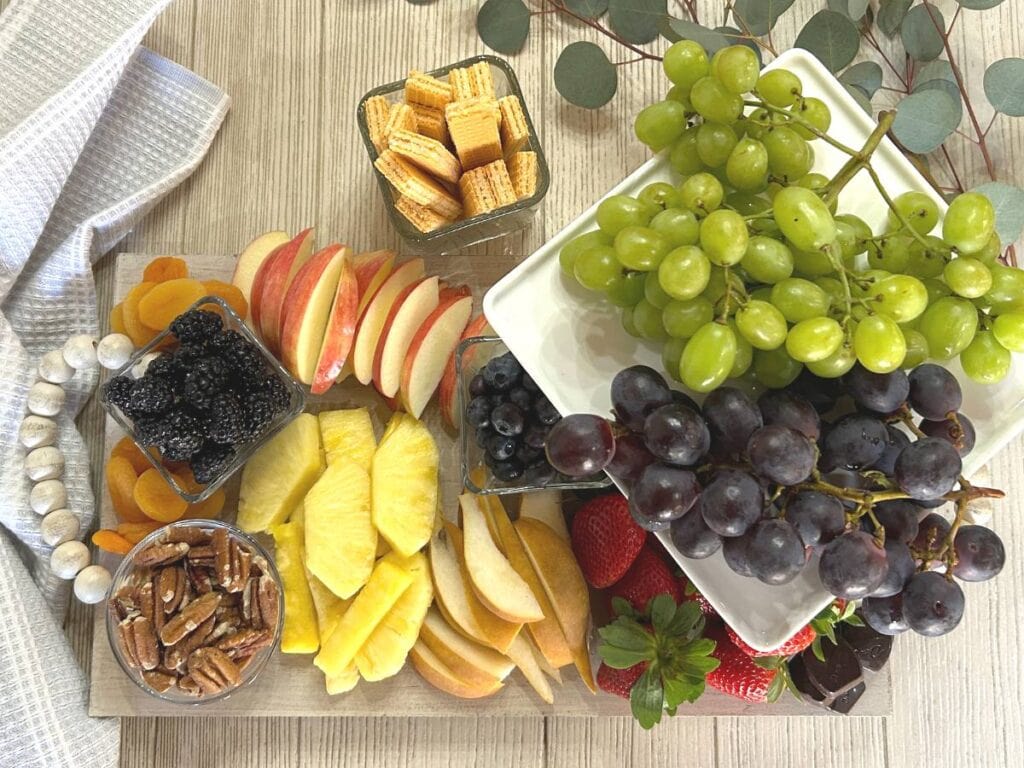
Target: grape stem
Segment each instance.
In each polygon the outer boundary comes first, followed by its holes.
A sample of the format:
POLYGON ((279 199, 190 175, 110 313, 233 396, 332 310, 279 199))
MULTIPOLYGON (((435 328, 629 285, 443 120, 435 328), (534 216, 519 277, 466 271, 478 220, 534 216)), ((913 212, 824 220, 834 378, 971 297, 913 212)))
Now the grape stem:
POLYGON ((830 182, 823 196, 824 201, 828 206, 837 199, 839 194, 852 179, 864 168, 869 166, 870 158, 881 142, 883 138, 890 129, 895 117, 895 112, 889 111, 884 111, 879 114, 878 123, 860 150, 852 155, 847 162, 830 182))
POLYGON ((902 212, 898 210, 893 200, 886 190, 876 172, 870 164, 866 164, 865 168, 883 199, 900 222, 902 227, 916 240, 926 248, 930 247, 928 243, 921 234, 916 231, 902 212))
POLYGON ((845 266, 842 264, 841 255, 834 253, 830 243, 822 249, 828 257, 839 276, 844 291, 845 311, 841 325, 845 331, 852 314, 853 298, 845 266))
POLYGON ((808 121, 796 114, 785 109, 774 106, 758 99, 753 99, 742 102, 747 106, 764 109, 769 112, 785 116, 792 122, 805 128, 815 136, 848 155, 853 156, 857 155, 857 150, 835 139, 826 132, 822 131, 808 121))

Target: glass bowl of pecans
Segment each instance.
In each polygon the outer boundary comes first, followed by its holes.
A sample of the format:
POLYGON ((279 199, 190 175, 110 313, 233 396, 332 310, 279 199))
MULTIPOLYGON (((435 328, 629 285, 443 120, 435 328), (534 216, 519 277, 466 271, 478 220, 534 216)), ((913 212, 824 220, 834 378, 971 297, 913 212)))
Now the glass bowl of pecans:
POLYGON ((232 525, 217 520, 188 520, 169 524, 144 538, 126 555, 116 571, 107 604, 106 625, 111 648, 122 669, 143 690, 160 699, 177 703, 195 704, 219 700, 257 678, 279 642, 284 612, 282 582, 271 557, 257 541, 232 525))

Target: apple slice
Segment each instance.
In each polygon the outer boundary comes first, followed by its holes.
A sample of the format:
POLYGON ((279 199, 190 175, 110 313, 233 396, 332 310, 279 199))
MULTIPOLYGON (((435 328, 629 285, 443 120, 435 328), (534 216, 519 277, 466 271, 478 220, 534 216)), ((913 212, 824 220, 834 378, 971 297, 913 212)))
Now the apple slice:
POLYGON ((448 361, 454 352, 472 311, 473 298, 468 287, 459 286, 442 291, 438 306, 426 319, 414 335, 403 363, 400 387, 402 404, 407 411, 419 417, 437 389, 443 376, 448 361))
POLYGON ((378 250, 355 255, 352 259, 352 264, 357 282, 359 299, 357 314, 361 314, 377 290, 386 278, 392 273, 395 257, 395 252, 388 250, 378 250))
POLYGON ((375 353, 373 378, 378 389, 385 397, 395 398, 399 391, 403 363, 416 333, 439 304, 440 292, 438 276, 429 276, 414 286, 401 301, 396 301, 386 321, 375 353))
POLYGON ((566 543, 572 545, 562 506, 561 492, 557 490, 542 490, 521 495, 518 513, 519 518, 530 518, 538 520, 546 524, 556 532, 566 543))
POLYGON ((475 591, 483 603, 493 612, 507 621, 524 623, 543 620, 544 615, 538 602, 528 585, 499 550, 492 537, 478 499, 475 495, 466 493, 459 497, 463 521, 464 543, 464 556, 475 591))
POLYGON ((526 680, 545 703, 553 704, 554 698, 550 683, 541 668, 535 655, 535 650, 526 636, 520 633, 513 643, 508 652, 509 657, 523 674, 526 680))
MULTIPOLYGON (((457 383, 456 357, 454 348, 445 365, 444 373, 438 386, 438 399, 444 421, 453 428, 458 429, 461 420, 456 418, 456 411, 458 396, 456 391, 457 383)), ((494 334, 485 316, 481 314, 471 319, 460 336, 459 342, 472 337, 494 334)), ((475 346, 469 351, 468 364, 473 367, 476 360, 482 350, 479 346, 475 346)))
POLYGON ((399 265, 381 284, 363 311, 358 322, 351 356, 354 372, 360 383, 367 385, 372 381, 374 358, 384 325, 396 300, 405 288, 424 277, 424 263, 422 258, 416 258, 399 265))
POLYGON ((474 684, 461 678, 441 661, 426 645, 422 640, 417 640, 409 656, 417 672, 429 683, 440 690, 454 696, 461 698, 473 699, 485 697, 494 694, 503 687, 503 682, 496 680, 488 685, 474 684))
POLYGON ((590 619, 589 591, 571 548, 551 527, 535 519, 521 517, 515 524, 516 530, 549 598, 573 656, 574 662, 584 682, 592 692, 596 692, 587 641, 590 619))
POLYGON ((313 256, 313 231, 308 227, 286 244, 280 247, 261 269, 262 287, 260 295, 259 324, 260 333, 273 352, 277 353, 280 349, 280 337, 286 296, 289 288, 299 270, 313 256))
POLYGON ((238 256, 231 281, 241 292, 248 304, 252 305, 252 289, 254 280, 260 267, 271 254, 279 247, 288 242, 292 238, 286 232, 279 230, 274 230, 259 235, 248 244, 238 256))
POLYGON ((268 267, 274 260, 280 251, 288 245, 290 241, 278 246, 269 253, 258 268, 253 278, 249 303, 249 323, 254 331, 259 335, 263 304, 262 299, 268 273, 268 267))
POLYGON ((504 680, 514 667, 513 661, 493 649, 466 638, 448 624, 440 613, 432 607, 428 612, 421 628, 419 637, 438 657, 446 665, 464 679, 487 686, 495 680, 504 680))
POLYGON ((313 255, 298 271, 286 294, 280 334, 280 344, 282 363, 303 384, 311 384, 317 369, 318 359, 328 322, 331 318, 332 303, 336 295, 342 270, 348 255, 348 248, 338 244, 332 244, 313 255))
POLYGON ((336 289, 324 332, 314 371, 311 388, 312 394, 323 394, 338 380, 348 360, 353 344, 358 313, 359 292, 354 270, 350 258, 345 258, 341 266, 336 289))

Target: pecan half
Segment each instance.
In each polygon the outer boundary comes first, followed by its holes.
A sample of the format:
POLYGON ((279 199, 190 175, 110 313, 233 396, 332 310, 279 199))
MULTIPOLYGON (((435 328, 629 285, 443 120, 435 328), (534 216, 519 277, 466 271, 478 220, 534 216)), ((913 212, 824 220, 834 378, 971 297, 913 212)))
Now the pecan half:
POLYGON ((189 655, 195 650, 212 641, 211 637, 214 629, 216 620, 212 615, 201 624, 183 640, 166 649, 164 656, 164 666, 178 671, 182 671, 189 655))
POLYGON ((231 540, 229 547, 230 561, 230 572, 227 582, 223 584, 229 593, 237 593, 242 590, 249 577, 253 557, 249 551, 241 548, 237 541, 231 540))
POLYGON ((250 628, 242 628, 218 641, 216 647, 228 654, 228 656, 234 659, 251 656, 271 644, 273 638, 271 630, 258 630, 250 628))
POLYGON ((211 694, 217 693, 223 689, 237 685, 240 680, 240 674, 237 667, 227 654, 216 648, 206 647, 195 650, 189 657, 187 665, 189 673, 202 689, 204 693, 211 694))
POLYGON ((145 567, 168 564, 180 560, 189 552, 190 546, 184 542, 167 542, 154 544, 140 551, 134 556, 133 561, 137 566, 145 567))
POLYGON ((189 560, 194 564, 213 567, 215 563, 215 551, 212 545, 208 544, 195 547, 189 552, 189 560))
POLYGON ((214 532, 211 543, 214 553, 214 572, 218 584, 225 588, 231 583, 231 541, 228 536, 226 529, 219 529, 214 532))
POLYGON ((161 693, 171 688, 175 684, 176 676, 155 670, 142 672, 142 677, 148 685, 156 691, 161 693))
POLYGON ((202 695, 202 690, 191 675, 186 675, 178 679, 177 685, 180 690, 186 694, 198 697, 202 695))
POLYGON ((131 614, 139 611, 138 605, 137 588, 131 585, 127 585, 120 588, 111 598, 110 604, 119 620, 126 618, 131 614))
POLYGON ((209 570, 196 564, 190 559, 186 561, 185 569, 190 582, 195 592, 201 595, 212 591, 213 587, 209 570))
POLYGON ((121 621, 118 627, 118 638, 124 655, 130 667, 148 671, 156 668, 160 662, 157 638, 152 622, 146 616, 138 615, 121 621))
POLYGON ((187 578, 183 567, 174 566, 164 568, 160 571, 156 582, 163 613, 169 614, 177 610, 185 594, 187 578))
POLYGON ((172 645, 178 642, 192 632, 201 624, 214 614, 221 600, 221 593, 211 592, 191 602, 170 619, 163 628, 160 634, 160 638, 165 645, 172 645))
POLYGON ((166 542, 175 543, 186 543, 192 547, 204 545, 209 543, 211 536, 208 532, 199 528, 191 527, 176 527, 168 530, 165 539, 166 542))

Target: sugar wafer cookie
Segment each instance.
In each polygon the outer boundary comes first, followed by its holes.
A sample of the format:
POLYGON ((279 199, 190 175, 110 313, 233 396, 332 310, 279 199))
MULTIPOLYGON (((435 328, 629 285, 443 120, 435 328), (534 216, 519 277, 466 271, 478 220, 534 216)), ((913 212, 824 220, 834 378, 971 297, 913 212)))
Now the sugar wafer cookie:
POLYGON ((464 169, 469 170, 486 164, 502 157, 502 146, 497 122, 493 111, 485 99, 479 97, 450 104, 446 109, 445 114, 451 138, 464 169))
POLYGON ((399 193, 449 219, 456 219, 462 213, 462 206, 457 199, 436 181, 420 169, 388 148, 374 162, 375 167, 395 188, 399 193))
POLYGON ((416 131, 417 127, 417 121, 415 113, 408 105, 400 103, 392 104, 389 114, 388 119, 382 132, 381 139, 385 148, 388 144, 391 133, 396 130, 403 130, 416 131))
POLYGON ((415 227, 421 232, 428 233, 452 223, 452 220, 448 219, 429 208, 421 205, 404 195, 400 195, 395 203, 395 208, 415 227))
POLYGON ((451 182, 457 182, 461 174, 461 166, 457 158, 441 143, 435 139, 407 130, 398 129, 390 132, 388 139, 388 147, 396 153, 436 177, 451 182))
POLYGON ((499 129, 505 157, 508 157, 521 150, 529 141, 529 130, 521 104, 517 96, 509 95, 497 101, 503 118, 499 129))
POLYGON ((405 82, 405 99, 407 103, 420 105, 443 110, 452 100, 452 88, 450 84, 413 69, 405 82))
POLYGON ((472 87, 473 95, 487 98, 494 101, 496 97, 493 78, 490 65, 485 62, 478 62, 469 68, 469 75, 472 87))
POLYGON ((520 151, 510 156, 506 163, 517 200, 532 197, 536 192, 538 172, 538 162, 536 153, 531 151, 520 151))
POLYGON ((365 117, 370 138, 378 152, 384 151, 388 143, 384 138, 386 126, 391 108, 390 104, 384 96, 374 96, 364 102, 365 117))
POLYGON ((517 197, 507 166, 503 160, 496 160, 480 168, 484 172, 494 198, 498 207, 502 207, 516 202, 517 197))
POLYGON ((448 77, 452 92, 452 100, 456 102, 469 99, 476 95, 473 86, 473 81, 470 69, 466 68, 457 68, 450 71, 448 77))
POLYGON ((465 217, 471 218, 480 214, 495 210, 498 206, 485 171, 482 167, 465 172, 459 181, 459 187, 463 200, 465 217))

